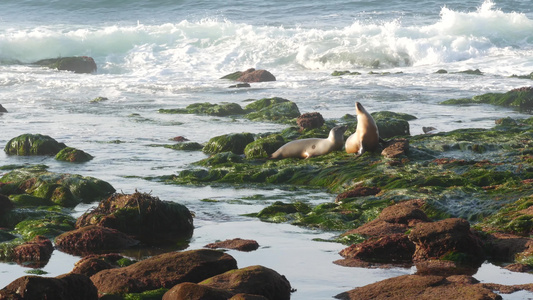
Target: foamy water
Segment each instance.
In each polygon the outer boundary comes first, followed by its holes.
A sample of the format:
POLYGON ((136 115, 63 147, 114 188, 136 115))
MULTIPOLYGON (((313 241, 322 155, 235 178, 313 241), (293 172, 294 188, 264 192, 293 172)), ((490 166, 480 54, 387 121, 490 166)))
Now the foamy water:
MULTIPOLYGON (((349 1, 256 1, 224 3, 217 1, 115 1, 95 0, 76 3, 69 1, 21 1, 7 0, 0 3, 0 102, 10 113, 0 115, 0 145, 23 133, 42 133, 92 154, 96 159, 84 164, 69 164, 42 157, 12 157, 0 152, 0 164, 42 163, 50 166, 51 171, 93 176, 108 181, 119 191, 130 193, 137 189, 167 200, 183 203, 196 213, 196 230, 190 247, 195 249, 215 240, 238 237, 256 239, 262 247, 255 253, 229 253, 236 257, 240 267, 261 264, 285 274, 297 290, 292 299, 327 299, 343 291, 394 276, 412 273, 412 269, 374 270, 340 267, 333 264, 344 245, 313 242, 314 237, 327 238, 339 233, 310 230, 283 224, 267 224, 239 215, 258 211, 276 200, 289 201, 304 200, 314 204, 333 201, 334 196, 326 192, 172 186, 144 180, 140 177, 174 174, 206 156, 202 153, 175 151, 150 145, 171 143, 168 139, 180 134, 200 144, 220 134, 246 131, 256 133, 282 130, 284 125, 203 116, 158 114, 158 109, 182 107, 195 102, 233 102, 244 104, 243 100, 278 96, 294 101, 302 112, 319 111, 325 118, 336 119, 353 112, 354 101, 361 101, 370 112, 388 110, 413 114, 419 119, 410 122, 411 134, 422 134, 422 126, 432 126, 442 131, 473 127, 490 128, 499 117, 529 117, 510 109, 486 105, 459 107, 438 105, 440 101, 491 92, 504 92, 514 88, 532 85, 530 80, 507 78, 513 74, 523 75, 533 72, 533 14, 529 1, 397 1, 393 3, 349 1), (93 56, 99 68, 96 74, 72 74, 29 65, 38 59, 80 55, 93 56), (217 79, 229 73, 251 67, 268 70, 276 76, 277 82, 258 83, 247 89, 227 89, 231 82, 217 79), (336 77, 329 75, 335 70, 359 71, 363 75, 336 77), (452 74, 467 69, 481 69, 483 76, 452 74), (108 97, 108 101, 89 103, 97 96, 108 97), (450 74, 434 74, 438 69, 447 69, 450 74), (370 71, 391 75, 369 75, 370 71), (219 202, 202 202, 206 197, 219 202)), ((484 265, 477 278, 490 283, 508 278, 515 282, 531 282, 531 275, 511 274, 491 265, 484 265)), ((51 261, 44 269, 50 277, 69 272, 78 258, 55 251, 51 261)), ((0 287, 23 275, 25 268, 1 263, 0 268, 0 287)), ((77 217, 91 206, 81 205, 72 212, 77 217)), ((504 299, 522 299, 521 293, 504 299)))

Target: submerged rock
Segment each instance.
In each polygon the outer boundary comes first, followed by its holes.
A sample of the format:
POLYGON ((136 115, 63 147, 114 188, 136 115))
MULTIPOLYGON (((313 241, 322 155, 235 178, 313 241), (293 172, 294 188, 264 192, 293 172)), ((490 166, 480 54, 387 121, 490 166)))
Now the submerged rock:
POLYGON ((10 140, 5 146, 4 151, 9 155, 18 155, 22 156, 35 155, 55 155, 61 150, 66 147, 66 145, 58 142, 54 139, 49 136, 45 135, 37 134, 24 134, 10 140))
POLYGON ((164 243, 173 242, 191 237, 193 230, 193 222, 192 215, 188 209, 183 205, 177 203, 166 201, 162 201, 157 198, 145 193, 136 193, 130 195, 126 194, 115 194, 107 199, 100 202, 98 207, 86 213, 79 217, 76 223, 76 228, 92 225, 104 226, 118 230, 141 241, 149 243, 164 243))
POLYGON ((247 240, 243 239, 237 238, 235 239, 222 241, 222 242, 211 243, 205 246, 207 248, 215 249, 220 248, 233 249, 241 251, 247 251, 245 252, 253 251, 258 249, 259 245, 256 240, 247 240))
POLYGON ((471 98, 451 99, 442 102, 439 104, 452 105, 477 104, 490 104, 500 106, 508 107, 512 107, 522 111, 528 112, 533 111, 533 87, 524 87, 520 88, 514 89, 504 93, 488 93, 480 95, 475 96, 471 98))
POLYGON ((50 68, 61 70, 71 71, 75 73, 92 73, 97 71, 97 66, 93 58, 86 56, 81 56, 77 57, 69 57, 46 59, 40 60, 33 63, 33 64, 43 66, 50 68))
POLYGON ((177 114, 175 113, 188 114, 208 115, 217 116, 224 116, 241 115, 246 114, 242 107, 238 104, 234 103, 227 103, 213 104, 205 102, 206 103, 196 103, 189 105, 184 109, 160 109, 159 112, 162 113, 177 114))
POLYGON ((69 147, 66 147, 59 151, 55 157, 56 160, 71 162, 86 162, 93 159, 93 156, 81 150, 69 147))
POLYGON ((138 262, 126 267, 102 270, 91 277, 100 294, 114 294, 135 293, 162 288, 170 288, 182 282, 190 282, 197 283, 211 277, 238 268, 235 259, 229 255, 215 250, 193 250, 182 252, 172 252, 154 256, 138 262))
POLYGON ((0 292, 0 299, 45 299, 68 300, 76 299, 81 300, 98 300, 97 290, 89 278, 83 275, 77 274, 65 274, 54 278, 50 278, 38 276, 26 276, 18 278, 5 287, 0 292))
POLYGON ((276 81, 276 77, 269 72, 265 70, 255 70, 253 67, 243 72, 238 71, 224 76, 220 79, 227 79, 239 81, 244 82, 259 82, 276 81))

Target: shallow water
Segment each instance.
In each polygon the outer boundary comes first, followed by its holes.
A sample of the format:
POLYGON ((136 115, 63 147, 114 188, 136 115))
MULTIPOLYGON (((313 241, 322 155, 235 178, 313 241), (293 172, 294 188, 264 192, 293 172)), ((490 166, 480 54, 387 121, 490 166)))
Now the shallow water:
MULTIPOLYGON (((241 267, 258 264, 270 267, 285 275, 296 290, 292 299, 327 299, 341 292, 387 278, 414 272, 410 269, 379 270, 341 267, 333 264, 344 245, 313 241, 314 237, 328 239, 339 233, 306 229, 284 224, 263 223, 240 215, 258 211, 275 201, 308 201, 314 204, 333 201, 335 196, 326 192, 277 187, 268 188, 198 187, 167 185, 142 179, 146 177, 174 174, 206 156, 200 152, 177 151, 152 145, 172 143, 169 138, 181 135, 200 143, 221 134, 245 131, 255 133, 281 130, 285 125, 219 117, 159 114, 157 109, 182 107, 197 102, 234 102, 244 105, 246 100, 277 96, 294 101, 302 113, 316 111, 329 119, 339 119, 347 113, 354 114, 354 102, 359 101, 371 112, 385 110, 410 113, 419 118, 410 122, 411 134, 422 134, 422 126, 432 126, 441 131, 475 127, 490 128, 501 117, 530 117, 514 110, 486 105, 466 106, 442 106, 437 103, 452 98, 470 97, 487 92, 504 92, 514 88, 532 85, 530 80, 507 78, 513 74, 525 75, 533 72, 533 14, 529 1, 482 2, 478 1, 422 1, 404 0, 391 3, 375 1, 207 1, 116 1, 90 0, 82 4, 59 0, 46 2, 5 0, 0 5, 0 102, 10 113, 0 115, 0 145, 23 133, 41 133, 96 156, 86 164, 70 164, 43 157, 12 157, 0 152, 0 164, 47 164, 53 172, 73 173, 104 179, 124 193, 149 192, 162 199, 182 203, 195 213, 195 232, 189 248, 196 249, 214 241, 238 237, 258 240, 261 248, 248 254, 229 250, 241 267), (41 59, 73 55, 90 55, 99 66, 96 74, 75 74, 45 69, 25 64, 41 59), (268 70, 276 76, 277 82, 257 83, 246 89, 227 89, 231 82, 217 79, 229 73, 251 67, 268 70), (485 75, 435 74, 440 68, 453 72, 479 68, 485 75), (329 75, 335 70, 359 71, 363 75, 335 77, 329 75), (110 100, 94 103, 89 101, 102 95, 110 100), (370 75, 370 71, 391 73, 387 75, 370 75)), ((485 282, 516 283, 533 282, 532 275, 512 273, 486 263, 474 277, 485 282)), ((55 251, 50 263, 44 269, 50 277, 69 272, 78 258, 55 251)), ((0 287, 23 275, 27 268, 0 262, 0 287)), ((503 297, 510 300, 533 297, 532 293, 517 293, 503 297)), ((96 204, 77 206, 72 215, 77 216, 96 204)))

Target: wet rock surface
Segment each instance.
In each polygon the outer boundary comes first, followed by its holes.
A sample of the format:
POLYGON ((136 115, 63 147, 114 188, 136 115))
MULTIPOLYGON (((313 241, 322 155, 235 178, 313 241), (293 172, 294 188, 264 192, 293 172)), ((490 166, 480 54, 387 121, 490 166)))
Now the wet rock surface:
POLYGON ((73 254, 78 254, 97 253, 103 251, 116 251, 126 249, 140 243, 138 241, 115 229, 99 226, 90 225, 66 232, 56 237, 55 242, 56 245, 61 251, 73 254))
POLYGON ((231 249, 248 252, 251 251, 257 250, 259 248, 259 244, 254 240, 249 240, 245 239, 235 238, 236 239, 227 240, 208 244, 204 247, 214 249, 220 248, 231 249))

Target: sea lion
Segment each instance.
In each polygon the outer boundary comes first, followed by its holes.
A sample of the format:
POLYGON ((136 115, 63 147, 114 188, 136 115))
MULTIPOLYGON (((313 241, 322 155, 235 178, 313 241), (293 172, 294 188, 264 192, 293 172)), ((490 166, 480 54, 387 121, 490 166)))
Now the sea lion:
POLYGON ((374 151, 378 149, 380 140, 377 125, 372 117, 358 101, 355 104, 357 119, 357 125, 356 132, 348 137, 345 144, 345 148, 347 153, 357 153, 357 155, 361 155, 366 151, 374 151))
POLYGON ((326 154, 338 150, 342 149, 344 140, 343 135, 347 128, 344 124, 343 126, 337 126, 331 129, 327 139, 315 138, 309 138, 291 141, 282 146, 269 157, 275 159, 288 158, 307 158, 326 154))

